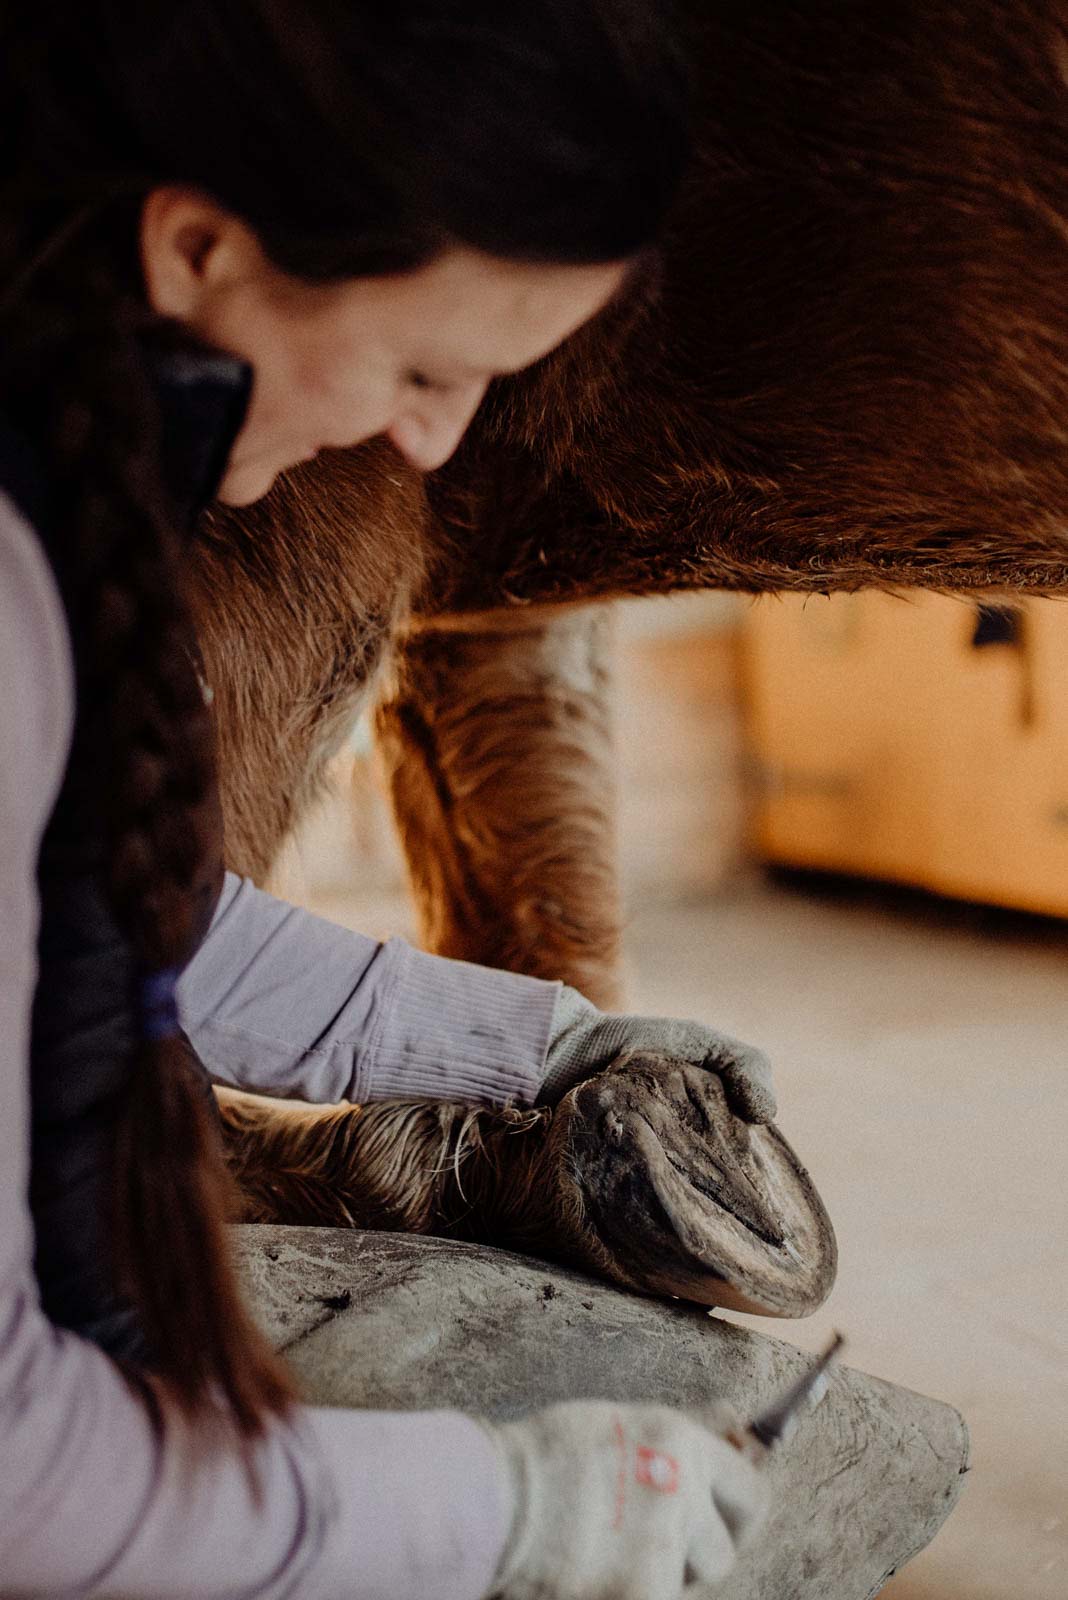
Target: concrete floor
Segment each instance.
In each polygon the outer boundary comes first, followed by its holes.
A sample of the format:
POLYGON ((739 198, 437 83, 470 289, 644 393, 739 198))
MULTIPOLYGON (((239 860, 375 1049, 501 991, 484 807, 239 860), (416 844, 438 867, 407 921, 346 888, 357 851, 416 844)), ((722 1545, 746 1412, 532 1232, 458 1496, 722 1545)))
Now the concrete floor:
POLYGON ((960 1505, 934 1543, 883 1591, 889 1600, 1065 1600, 1068 1595, 1068 1096, 1068 929, 856 888, 836 894, 782 883, 747 886, 733 896, 684 908, 650 908, 633 915, 628 935, 632 1007, 701 1018, 769 1049, 776 1066, 781 1126, 815 1178, 837 1228, 841 1252, 838 1284, 827 1307, 811 1320, 778 1324, 738 1317, 815 1350, 834 1327, 848 1334, 849 1364, 950 1401, 964 1413, 973 1432, 974 1468, 960 1505))
MULTIPOLYGON (((827 1307, 806 1322, 740 1318, 805 1348, 818 1349, 834 1327, 849 1336, 849 1364, 954 1403, 972 1429, 974 1467, 962 1501, 934 1543, 885 1588, 886 1600, 1068 1600, 1068 1072, 1068 926, 961 907, 886 890, 754 878, 740 880, 737 890, 690 905, 649 905, 631 915, 627 939, 630 1008, 699 1018, 768 1049, 776 1066, 781 1127, 808 1166, 834 1219, 840 1246, 840 1277, 827 1307)), ((406 932, 407 910, 396 898, 317 894, 314 909, 370 933, 406 932)))

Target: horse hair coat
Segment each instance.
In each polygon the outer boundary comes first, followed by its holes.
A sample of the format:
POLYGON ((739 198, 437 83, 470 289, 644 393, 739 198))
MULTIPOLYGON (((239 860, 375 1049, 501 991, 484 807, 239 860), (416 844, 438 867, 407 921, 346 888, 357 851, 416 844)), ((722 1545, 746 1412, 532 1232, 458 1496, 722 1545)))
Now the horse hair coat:
POLYGON ((681 17, 701 82, 697 152, 666 231, 660 262, 633 292, 530 371, 495 383, 455 458, 423 480, 382 439, 296 470, 259 506, 209 516, 197 571, 199 622, 219 716, 230 865, 261 880, 315 787, 325 759, 369 693, 427 947, 574 983, 602 1004, 616 999, 618 903, 613 857, 606 597, 712 586, 748 591, 926 587, 955 592, 1064 593, 1068 584, 1068 7, 1053 0, 899 0, 894 6, 830 0, 752 6, 747 0, 684 0, 681 17))

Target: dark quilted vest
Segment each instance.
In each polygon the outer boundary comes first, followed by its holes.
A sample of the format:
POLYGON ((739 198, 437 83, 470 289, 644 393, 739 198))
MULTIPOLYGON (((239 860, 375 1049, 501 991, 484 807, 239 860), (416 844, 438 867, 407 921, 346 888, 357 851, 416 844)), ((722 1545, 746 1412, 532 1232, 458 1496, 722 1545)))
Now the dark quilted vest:
MULTIPOLYGON (((98 1343, 112 1355, 143 1364, 152 1362, 134 1310, 115 1288, 110 1245, 115 1117, 136 1044, 135 970, 131 951, 111 912, 102 884, 106 753, 76 669, 76 715, 73 742, 61 790, 42 842, 38 867, 40 903, 39 969, 31 1029, 31 1207, 35 1232, 35 1266, 43 1304, 51 1320, 98 1343)), ((165 424, 167 478, 174 500, 188 510, 188 522, 213 493, 247 408, 250 369, 232 359, 173 354, 153 358, 165 424)), ((0 419, 0 483, 34 527, 58 581, 77 663, 80 653, 78 595, 64 562, 62 514, 55 502, 45 464, 28 439, 0 419)), ((205 890, 202 920, 206 930, 220 885, 214 875, 205 890)))

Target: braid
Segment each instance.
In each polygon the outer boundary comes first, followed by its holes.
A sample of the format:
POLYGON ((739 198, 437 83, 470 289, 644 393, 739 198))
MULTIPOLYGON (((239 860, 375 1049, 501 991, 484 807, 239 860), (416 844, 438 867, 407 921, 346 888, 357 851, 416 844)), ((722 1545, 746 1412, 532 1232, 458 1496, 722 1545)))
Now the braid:
MULTIPOLYGON (((138 295, 116 279, 114 239, 91 228, 44 266, 0 321, 6 393, 37 418, 58 470, 69 590, 77 610, 75 636, 86 644, 79 656, 80 714, 106 759, 104 876, 110 900, 143 977, 184 966, 205 929, 214 885, 221 874, 222 829, 217 796, 213 726, 197 669, 196 642, 186 601, 180 546, 162 484, 155 402, 142 344, 155 328, 138 295)), ((291 1382, 240 1302, 229 1258, 224 1223, 231 1208, 226 1167, 205 1073, 184 1036, 147 1018, 119 1117, 114 1228, 117 1278, 136 1303, 153 1359, 153 1374, 128 1373, 140 1387, 165 1391, 189 1416, 216 1408, 220 1395, 245 1439, 261 1432, 265 1415, 284 1411, 294 1395, 291 1382)))

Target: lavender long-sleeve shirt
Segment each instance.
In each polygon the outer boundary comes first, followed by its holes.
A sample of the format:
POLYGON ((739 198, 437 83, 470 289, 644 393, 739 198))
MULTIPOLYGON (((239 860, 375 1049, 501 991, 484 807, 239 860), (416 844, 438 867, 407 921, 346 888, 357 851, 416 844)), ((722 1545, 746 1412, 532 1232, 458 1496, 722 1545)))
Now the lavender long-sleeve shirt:
MULTIPOLYGON (((32 1224, 28 1206, 30 1009, 36 979, 37 851, 65 766, 72 726, 72 672, 64 617, 51 573, 34 536, 4 494, 0 496, 0 1596, 172 1600, 474 1600, 490 1586, 507 1530, 511 1496, 493 1441, 475 1422, 455 1412, 397 1414, 302 1407, 290 1423, 273 1425, 258 1449, 263 1501, 254 1505, 238 1458, 217 1444, 201 1455, 184 1426, 172 1420, 162 1439, 112 1363, 97 1347, 51 1324, 40 1309, 34 1273, 32 1224)), ((231 878, 205 945, 182 983, 186 1022, 212 1073, 231 1083, 307 1099, 370 1099, 404 1093, 529 1102, 541 1077, 557 986, 434 959, 393 940, 381 946, 293 910, 231 878)))

